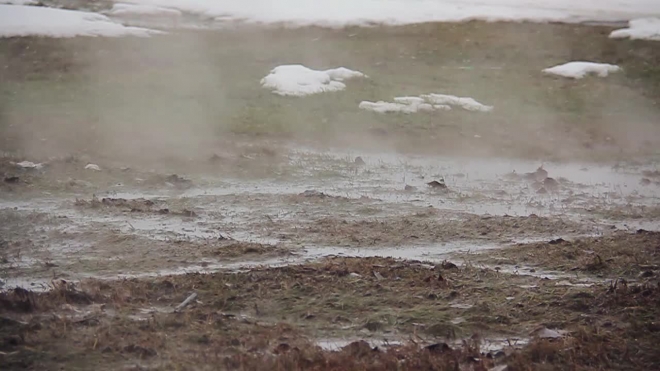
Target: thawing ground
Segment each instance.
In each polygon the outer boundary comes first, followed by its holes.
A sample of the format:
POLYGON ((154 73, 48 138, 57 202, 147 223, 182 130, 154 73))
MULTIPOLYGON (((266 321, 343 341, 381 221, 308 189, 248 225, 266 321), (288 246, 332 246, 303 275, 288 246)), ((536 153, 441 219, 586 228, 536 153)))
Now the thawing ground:
POLYGON ((7 274, 6 286, 46 287, 51 279, 79 280, 88 277, 148 276, 199 271, 234 270, 260 265, 296 264, 326 256, 380 256, 433 261, 451 259, 454 253, 499 248, 515 243, 607 235, 617 230, 657 230, 658 181, 653 163, 620 167, 600 164, 544 163, 516 160, 402 155, 374 152, 319 149, 281 146, 253 148, 233 158, 215 156, 204 166, 219 169, 222 162, 242 161, 243 166, 270 166, 272 173, 256 179, 237 176, 214 176, 212 171, 188 174, 163 174, 100 163, 101 172, 84 168, 84 163, 54 160, 39 169, 21 169, 17 164, 12 172, 28 183, 8 184, 2 198, 3 243, 9 246, 2 268, 7 274))
MULTIPOLYGON (((193 23, 211 2, 199 1, 196 9, 172 7, 173 2, 159 0, 111 7, 109 2, 85 2, 91 11, 110 15, 70 14, 88 30, 131 13, 160 14, 184 23, 170 29, 157 21, 126 21, 126 25, 168 30, 148 37, 55 39, 30 37, 0 38, 0 278, 0 360, 11 368, 122 369, 126 367, 164 369, 507 369, 631 369, 657 369, 660 248, 658 155, 660 102, 660 50, 654 41, 610 38, 622 24, 444 23, 337 28, 356 19, 337 19, 334 28, 226 23, 217 28, 193 23)), ((232 7, 229 18, 250 9, 228 2, 212 2, 232 7)), ((56 21, 48 32, 77 32, 56 21)), ((66 0, 65 8, 80 8, 80 1, 66 0)), ((280 14, 273 22, 290 20, 291 14, 280 14)), ((582 14, 561 13, 577 22, 582 14)))

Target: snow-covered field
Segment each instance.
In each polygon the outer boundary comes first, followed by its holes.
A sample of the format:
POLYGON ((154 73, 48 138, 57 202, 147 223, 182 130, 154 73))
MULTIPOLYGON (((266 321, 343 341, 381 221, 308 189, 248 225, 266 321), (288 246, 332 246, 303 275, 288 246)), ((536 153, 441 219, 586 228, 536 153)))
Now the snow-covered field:
MULTIPOLYGON (((254 0, 239 1, 227 0, 127 0, 115 3, 105 14, 115 17, 160 17, 179 18, 183 12, 199 17, 200 24, 211 20, 215 22, 240 22, 256 24, 284 24, 295 27, 306 26, 340 27, 349 26, 369 26, 374 24, 399 25, 433 22, 463 22, 475 20, 496 21, 562 22, 567 23, 592 22, 629 22, 629 28, 614 31, 609 37, 658 40, 660 34, 660 1, 650 0, 639 0, 627 2, 612 0, 599 1, 591 0, 578 1, 560 0, 545 1, 535 0, 481 0, 477 2, 466 2, 454 0, 337 0, 333 1, 289 0, 276 1, 254 0)), ((5 6, 0 10, 0 37, 33 35, 54 37, 91 36, 106 36, 147 35, 149 31, 125 27, 99 14, 37 7, 33 0, 0 0, 0 4, 13 4, 12 8, 5 6)), ((170 28, 173 24, 162 24, 160 28, 170 28)), ((178 22, 173 27, 181 27, 178 22)))
POLYGON ((474 20, 501 21, 546 21, 569 22, 592 21, 627 21, 635 18, 660 16, 660 2, 655 0, 622 1, 618 0, 490 0, 470 1, 448 0, 326 0, 322 1, 308 0, 246 0, 242 1, 226 0, 129 0, 134 3, 169 7, 191 13, 228 20, 236 20, 260 23, 270 23, 283 22, 298 25, 323 25, 330 26, 363 25, 373 23, 381 23, 394 25, 427 22, 450 22, 474 20))
POLYGON ((11 5, 0 5, 0 37, 28 36, 33 35, 51 37, 100 36, 114 37, 127 36, 148 36, 159 32, 157 31, 134 27, 129 27, 113 22, 106 16, 94 13, 33 6, 11 5))

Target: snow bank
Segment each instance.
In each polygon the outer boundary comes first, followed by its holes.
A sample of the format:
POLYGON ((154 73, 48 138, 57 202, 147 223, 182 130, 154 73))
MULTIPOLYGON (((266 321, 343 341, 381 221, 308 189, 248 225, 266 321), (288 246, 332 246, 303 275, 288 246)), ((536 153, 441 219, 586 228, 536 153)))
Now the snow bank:
POLYGON ((75 11, 33 6, 11 5, 0 5, 0 37, 29 36, 65 37, 84 36, 101 36, 116 37, 132 35, 145 37, 160 32, 143 28, 127 27, 111 21, 105 16, 99 14, 79 11, 75 11))
POLYGON ((660 41, 660 18, 644 18, 640 19, 630 20, 628 28, 613 31, 609 36, 611 38, 619 38, 642 39, 660 41))
POLYGON ((589 74, 595 74, 599 76, 604 77, 611 73, 619 71, 621 68, 615 65, 590 62, 582 62, 576 61, 544 69, 543 72, 545 73, 569 78, 580 79, 589 74))
POLYGON ((491 111, 494 107, 481 104, 472 98, 452 96, 453 95, 433 94, 426 94, 419 97, 398 97, 394 98, 394 102, 386 102, 382 101, 374 102, 364 101, 359 104, 359 108, 372 111, 379 113, 390 113, 394 112, 405 113, 414 113, 422 111, 428 112, 442 110, 442 111, 451 110, 451 106, 457 106, 470 111, 475 111, 486 112, 491 111))
POLYGON ((566 22, 595 21, 627 21, 634 18, 660 16, 660 0, 636 0, 632 1, 608 0, 488 0, 471 1, 451 0, 258 0, 123 0, 123 2, 161 6, 228 21, 234 20, 259 23, 287 23, 300 26, 313 25, 340 27, 348 25, 365 25, 376 23, 397 25, 427 22, 456 22, 473 20, 506 21, 566 22))
POLYGON ((118 3, 113 5, 113 8, 107 13, 116 16, 157 16, 178 17, 182 14, 180 10, 151 5, 140 5, 132 4, 118 3))
POLYGON ((285 96, 303 96, 325 92, 339 91, 345 89, 346 85, 342 81, 348 79, 358 77, 367 77, 363 73, 351 70, 343 67, 321 71, 313 70, 301 65, 282 65, 273 69, 270 74, 262 79, 261 83, 264 88, 272 89, 274 93, 285 96))

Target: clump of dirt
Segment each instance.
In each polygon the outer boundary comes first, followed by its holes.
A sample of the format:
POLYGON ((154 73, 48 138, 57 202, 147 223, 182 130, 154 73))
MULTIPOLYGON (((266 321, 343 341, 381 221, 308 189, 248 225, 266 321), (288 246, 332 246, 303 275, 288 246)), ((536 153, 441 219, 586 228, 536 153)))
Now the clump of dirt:
POLYGON ((349 198, 341 196, 336 196, 330 195, 326 193, 314 190, 307 190, 299 194, 293 195, 288 197, 290 202, 297 203, 305 202, 326 201, 351 201, 349 198))
POLYGON ((230 241, 215 248, 212 255, 226 257, 236 257, 254 255, 282 255, 289 254, 290 251, 281 247, 270 245, 250 242, 230 241))
POLYGON ((130 212, 149 213, 163 215, 172 215, 188 217, 198 217, 197 213, 191 210, 185 209, 174 211, 169 209, 165 201, 157 200, 156 201, 142 198, 131 199, 115 198, 110 198, 110 197, 99 199, 94 195, 90 200, 76 199, 75 206, 82 207, 87 207, 95 209, 107 208, 105 209, 114 208, 123 212, 130 212))
POLYGON ((594 228, 586 224, 581 224, 558 218, 547 218, 531 215, 527 217, 460 215, 460 218, 443 216, 435 209, 430 209, 424 212, 403 216, 376 218, 372 220, 348 220, 329 217, 301 225, 290 226, 290 233, 298 239, 322 244, 348 246, 409 245, 411 241, 429 243, 462 240, 484 240, 490 242, 509 242, 513 239, 521 239, 528 236, 553 235, 560 229, 570 234, 592 233, 594 228))
POLYGON ((579 238, 572 240, 557 239, 552 241, 515 245, 505 249, 491 250, 487 254, 479 254, 471 255, 469 259, 476 262, 518 265, 529 265, 553 270, 579 272, 607 277, 623 277, 627 278, 652 277, 660 276, 660 233, 639 230, 635 233, 618 232, 608 236, 584 238, 579 238))

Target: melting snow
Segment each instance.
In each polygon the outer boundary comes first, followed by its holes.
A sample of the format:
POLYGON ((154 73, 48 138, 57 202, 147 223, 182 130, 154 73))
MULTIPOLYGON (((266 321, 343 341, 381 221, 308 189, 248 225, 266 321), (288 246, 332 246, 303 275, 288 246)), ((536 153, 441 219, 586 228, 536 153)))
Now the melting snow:
POLYGON ((576 22, 587 21, 625 21, 641 17, 660 16, 660 0, 640 0, 624 2, 619 0, 493 0, 468 1, 448 0, 318 0, 282 0, 276 1, 254 0, 125 0, 125 2, 163 6, 222 20, 232 21, 236 20, 257 23, 279 23, 283 22, 300 26, 315 25, 338 27, 349 25, 367 25, 371 23, 396 24, 396 25, 429 22, 455 22, 475 20, 498 21, 576 22))
POLYGON ((116 16, 134 15, 139 16, 168 16, 177 17, 182 15, 181 11, 174 9, 151 5, 139 5, 133 4, 117 3, 119 4, 114 4, 112 9, 107 13, 116 16))
POLYGON ((630 20, 628 28, 612 31, 609 37, 612 38, 619 38, 642 39, 660 41, 660 18, 644 18, 640 19, 630 20))
POLYGON ((131 35, 144 37, 160 32, 148 29, 133 27, 126 27, 120 24, 112 22, 109 18, 100 14, 87 12, 58 9, 43 7, 16 5, 0 5, 0 37, 28 36, 33 35, 37 36, 58 37, 93 36, 99 36, 118 37, 131 35))
POLYGON ((394 98, 394 103, 381 101, 375 102, 364 101, 359 104, 359 108, 380 113, 398 112, 405 113, 414 113, 422 111, 451 110, 451 106, 458 106, 466 110, 473 111, 487 112, 493 110, 492 106, 483 105, 472 98, 440 94, 426 94, 419 97, 398 97, 394 98))
POLYGON ((262 79, 261 83, 264 88, 272 89, 275 94, 286 96, 303 96, 326 92, 339 91, 345 89, 346 85, 341 81, 348 79, 358 77, 367 77, 363 73, 351 70, 343 67, 321 71, 313 70, 301 65, 282 65, 273 69, 270 74, 262 79))
POLYGON ((571 62, 564 64, 545 69, 542 71, 545 73, 569 78, 580 79, 589 74, 595 74, 599 76, 604 77, 611 73, 619 71, 621 68, 615 65, 590 62, 571 62))

